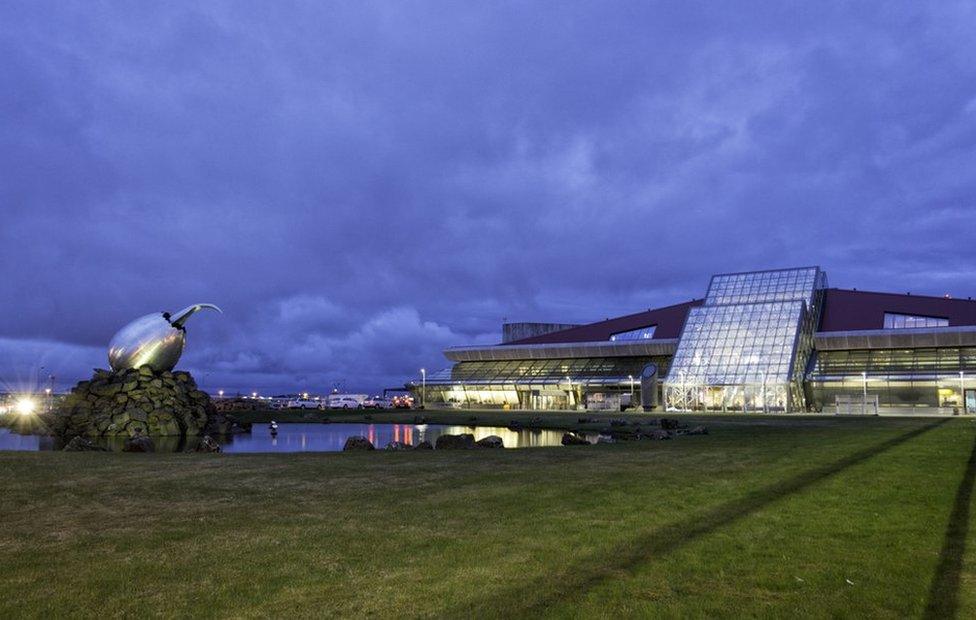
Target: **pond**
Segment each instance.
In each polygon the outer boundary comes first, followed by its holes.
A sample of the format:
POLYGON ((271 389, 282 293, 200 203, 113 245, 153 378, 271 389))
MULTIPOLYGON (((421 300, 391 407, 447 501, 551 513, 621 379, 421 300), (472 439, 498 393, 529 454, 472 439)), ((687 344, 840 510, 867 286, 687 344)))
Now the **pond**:
MULTIPOLYGON (((560 446, 563 431, 526 429, 514 431, 504 427, 478 427, 425 424, 279 424, 277 435, 273 436, 266 424, 254 424, 251 432, 219 438, 223 451, 229 453, 322 452, 341 451, 347 438, 354 436, 366 436, 379 450, 394 440, 415 446, 424 440, 435 443, 438 435, 472 433, 477 441, 492 434, 501 437, 506 448, 560 446)), ((37 451, 61 449, 61 445, 53 437, 12 433, 7 429, 0 429, 0 450, 37 451)), ((158 452, 174 452, 192 448, 194 439, 154 438, 158 452)), ((122 440, 102 443, 111 450, 121 450, 122 440)), ((592 444, 597 440, 597 434, 584 435, 592 444)))

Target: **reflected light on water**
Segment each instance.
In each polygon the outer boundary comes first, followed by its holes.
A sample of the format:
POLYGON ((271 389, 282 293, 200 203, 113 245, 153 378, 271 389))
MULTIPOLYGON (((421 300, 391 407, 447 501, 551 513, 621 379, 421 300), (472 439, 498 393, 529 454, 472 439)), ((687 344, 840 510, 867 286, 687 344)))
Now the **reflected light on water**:
MULTIPOLYGON (((250 433, 217 438, 224 452, 234 453, 289 452, 336 452, 342 450, 347 439, 353 436, 364 436, 378 449, 384 449, 389 442, 398 441, 410 445, 416 445, 425 440, 435 444, 438 437, 444 434, 472 434, 477 441, 491 435, 501 437, 506 448, 528 448, 561 445, 562 430, 512 430, 502 427, 475 427, 448 425, 410 424, 279 424, 277 433, 273 435, 265 425, 254 425, 250 433)), ((0 428, 0 450, 51 450, 60 448, 53 438, 35 435, 20 435, 0 428)), ((155 437, 154 441, 158 452, 182 451, 193 448, 193 442, 199 438, 155 437)), ((110 450, 121 450, 124 439, 111 440, 98 441, 110 450)), ((595 442, 596 434, 587 436, 588 441, 595 442)))

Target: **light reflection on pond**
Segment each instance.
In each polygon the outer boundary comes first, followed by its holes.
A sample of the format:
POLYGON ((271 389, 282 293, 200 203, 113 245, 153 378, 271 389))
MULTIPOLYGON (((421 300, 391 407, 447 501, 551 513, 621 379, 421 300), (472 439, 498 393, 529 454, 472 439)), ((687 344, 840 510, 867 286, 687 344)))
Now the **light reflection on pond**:
MULTIPOLYGON (((477 427, 442 425, 384 424, 280 424, 277 437, 272 436, 266 425, 254 425, 251 433, 233 436, 223 443, 223 451, 232 453, 245 452, 300 452, 341 451, 347 438, 353 436, 364 436, 379 449, 394 441, 415 445, 425 440, 435 443, 438 435, 472 433, 477 441, 492 434, 501 437, 506 448, 540 447, 561 445, 563 431, 549 430, 525 430, 513 431, 503 427, 477 427)), ((593 435, 589 440, 594 442, 597 436, 593 435)))
MULTIPOLYGON (((267 424, 255 424, 250 433, 217 438, 225 453, 296 452, 324 452, 341 451, 347 438, 353 436, 365 436, 379 450, 394 441, 415 445, 425 440, 435 444, 438 435, 472 433, 477 441, 492 434, 501 437, 506 448, 519 448, 553 446, 561 445, 562 430, 523 430, 514 431, 504 427, 475 427, 450 425, 402 424, 279 424, 277 436, 272 435, 267 424)), ((61 445, 52 437, 33 435, 19 435, 0 428, 0 450, 37 451, 61 449, 61 445)), ((154 441, 159 452, 177 452, 194 447, 197 440, 166 437, 156 437, 154 441)), ((100 441, 101 445, 116 451, 121 451, 123 440, 117 439, 110 442, 100 441)), ((589 441, 596 442, 596 434, 585 435, 589 441)))

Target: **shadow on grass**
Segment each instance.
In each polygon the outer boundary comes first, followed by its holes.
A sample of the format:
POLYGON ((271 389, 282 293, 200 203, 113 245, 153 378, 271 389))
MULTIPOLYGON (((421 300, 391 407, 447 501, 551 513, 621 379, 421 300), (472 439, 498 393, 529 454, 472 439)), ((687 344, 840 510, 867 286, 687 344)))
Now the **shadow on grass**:
POLYGON ((542 578, 508 592, 494 593, 489 597, 472 601, 447 612, 445 616, 490 615, 497 612, 497 600, 520 601, 518 615, 534 615, 543 613, 549 606, 581 597, 587 592, 602 583, 634 569, 643 563, 675 551, 699 538, 731 524, 781 499, 798 492, 915 438, 947 422, 943 419, 900 435, 869 448, 856 452, 837 461, 802 473, 786 480, 772 484, 720 505, 696 517, 692 516, 689 520, 648 531, 604 551, 567 565, 542 578))
POLYGON ((969 521, 970 507, 976 474, 976 439, 962 479, 958 487, 935 574, 930 589, 924 617, 932 619, 939 618, 952 618, 956 616, 960 583, 969 521))

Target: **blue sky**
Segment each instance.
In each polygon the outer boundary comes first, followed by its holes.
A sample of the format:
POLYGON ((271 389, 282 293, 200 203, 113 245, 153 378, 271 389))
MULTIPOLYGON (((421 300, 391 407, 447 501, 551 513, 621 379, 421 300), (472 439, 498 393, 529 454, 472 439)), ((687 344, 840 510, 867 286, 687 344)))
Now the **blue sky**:
POLYGON ((0 311, 0 381, 9 387, 29 382, 42 366, 67 385, 106 365, 105 346, 114 332, 134 316, 198 302, 216 302, 226 314, 193 317, 183 363, 209 389, 279 391, 344 386, 371 391, 413 378, 420 367, 441 368, 446 345, 498 341, 502 319, 584 322, 701 296, 713 272, 812 264, 824 266, 834 286, 963 296, 976 295, 976 62, 976 9, 972 3, 535 2, 531 3, 217 2, 127 3, 30 1, 0 4, 0 311))

